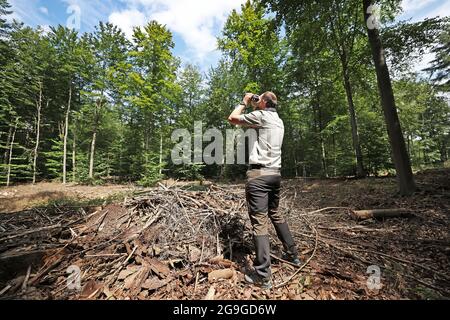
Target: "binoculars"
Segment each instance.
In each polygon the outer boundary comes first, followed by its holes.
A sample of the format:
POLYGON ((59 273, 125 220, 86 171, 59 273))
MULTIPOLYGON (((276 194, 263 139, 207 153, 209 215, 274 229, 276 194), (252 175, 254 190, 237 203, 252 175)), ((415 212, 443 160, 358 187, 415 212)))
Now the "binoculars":
POLYGON ((252 96, 251 101, 256 103, 260 101, 260 96, 255 94, 255 95, 252 96))

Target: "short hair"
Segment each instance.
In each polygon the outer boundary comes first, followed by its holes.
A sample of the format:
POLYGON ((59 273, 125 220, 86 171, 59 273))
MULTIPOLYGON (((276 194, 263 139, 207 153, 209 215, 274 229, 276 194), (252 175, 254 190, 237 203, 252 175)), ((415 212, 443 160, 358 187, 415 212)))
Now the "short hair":
POLYGON ((262 99, 267 102, 269 109, 270 107, 274 108, 277 108, 278 104, 278 101, 276 96, 273 92, 267 91, 269 92, 265 92, 262 96, 262 99))

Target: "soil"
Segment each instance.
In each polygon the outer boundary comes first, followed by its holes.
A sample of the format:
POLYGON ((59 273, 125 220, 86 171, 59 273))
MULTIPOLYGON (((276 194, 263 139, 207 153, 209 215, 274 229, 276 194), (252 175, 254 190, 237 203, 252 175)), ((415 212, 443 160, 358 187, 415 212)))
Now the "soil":
MULTIPOLYGON (((126 206, 123 200, 98 208, 41 207, 11 214, 0 215, 0 280, 0 299, 203 299, 213 292, 213 299, 292 299, 296 300, 373 299, 450 299, 450 169, 422 171, 415 176, 419 190, 411 197, 403 197, 396 194, 396 178, 341 179, 287 179, 283 181, 281 209, 285 215, 297 243, 303 266, 299 269, 279 259, 283 248, 271 229, 273 261, 272 266, 274 289, 264 290, 247 285, 242 281, 243 273, 254 256, 250 234, 251 230, 245 207, 244 184, 194 186, 196 192, 180 194, 190 203, 197 203, 204 212, 233 212, 239 219, 226 220, 218 239, 225 249, 219 259, 211 259, 199 264, 199 255, 215 252, 215 245, 205 245, 199 235, 181 234, 187 239, 173 243, 158 244, 159 237, 173 227, 168 225, 169 217, 162 223, 158 220, 142 233, 142 226, 127 221, 133 209, 139 206, 144 208, 133 216, 152 220, 167 197, 163 188, 151 189, 152 196, 146 200, 146 190, 142 191, 141 198, 126 206), (355 220, 351 211, 366 209, 392 209, 401 208, 411 212, 409 217, 382 219, 355 220), (65 291, 66 267, 77 264, 84 273, 83 288, 80 292, 65 291), (232 278, 219 281, 211 280, 211 274, 224 268, 231 269, 232 278), (37 233, 32 231, 50 226, 55 228, 37 233)), ((108 196, 112 193, 133 190, 126 186, 90 187, 59 188, 81 197, 108 196)), ((17 191, 5 198, 10 202, 24 196, 17 191)), ((196 209, 184 207, 180 214, 195 213, 196 209)), ((23 186, 24 190, 29 189, 28 198, 33 199, 33 186, 23 186)), ((183 190, 189 189, 188 184, 182 184, 183 190)), ((56 184, 52 190, 59 192, 56 184)))
POLYGON ((60 183, 55 183, 48 182, 44 183, 39 183, 35 185, 20 185, 9 187, 0 187, 0 213, 8 213, 21 211, 45 204, 51 201, 65 200, 69 199, 82 202, 97 199, 104 199, 119 194, 133 192, 137 188, 131 185, 114 185, 88 186, 69 184, 65 186, 60 183))

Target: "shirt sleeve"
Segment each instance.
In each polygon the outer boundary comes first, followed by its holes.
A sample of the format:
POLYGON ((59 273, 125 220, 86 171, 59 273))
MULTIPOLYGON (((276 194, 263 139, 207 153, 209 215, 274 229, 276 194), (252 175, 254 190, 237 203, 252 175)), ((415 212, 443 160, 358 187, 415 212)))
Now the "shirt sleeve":
POLYGON ((250 113, 242 115, 239 118, 240 122, 242 122, 244 126, 254 127, 258 128, 262 127, 263 123, 262 122, 262 112, 258 111, 255 111, 250 113))

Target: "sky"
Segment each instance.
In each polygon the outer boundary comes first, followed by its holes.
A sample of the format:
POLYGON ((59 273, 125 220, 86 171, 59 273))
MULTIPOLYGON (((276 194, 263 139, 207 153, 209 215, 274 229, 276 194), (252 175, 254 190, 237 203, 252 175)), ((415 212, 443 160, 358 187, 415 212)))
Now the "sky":
MULTIPOLYGON (((131 37, 133 26, 144 26, 149 20, 155 20, 167 26, 173 33, 175 45, 174 54, 182 59, 183 63, 191 63, 199 66, 204 73, 220 59, 220 53, 216 48, 216 38, 220 33, 228 15, 234 9, 238 9, 247 0, 9 0, 13 11, 12 17, 29 25, 35 27, 39 25, 45 29, 59 24, 71 26, 77 29, 82 33, 92 31, 99 21, 108 21, 120 27, 128 37, 131 37)), ((403 14, 397 19, 418 21, 428 17, 443 16, 450 16, 450 0, 403 0, 403 14)), ((425 54, 421 62, 414 67, 417 71, 426 67, 433 58, 432 54, 425 54)))

